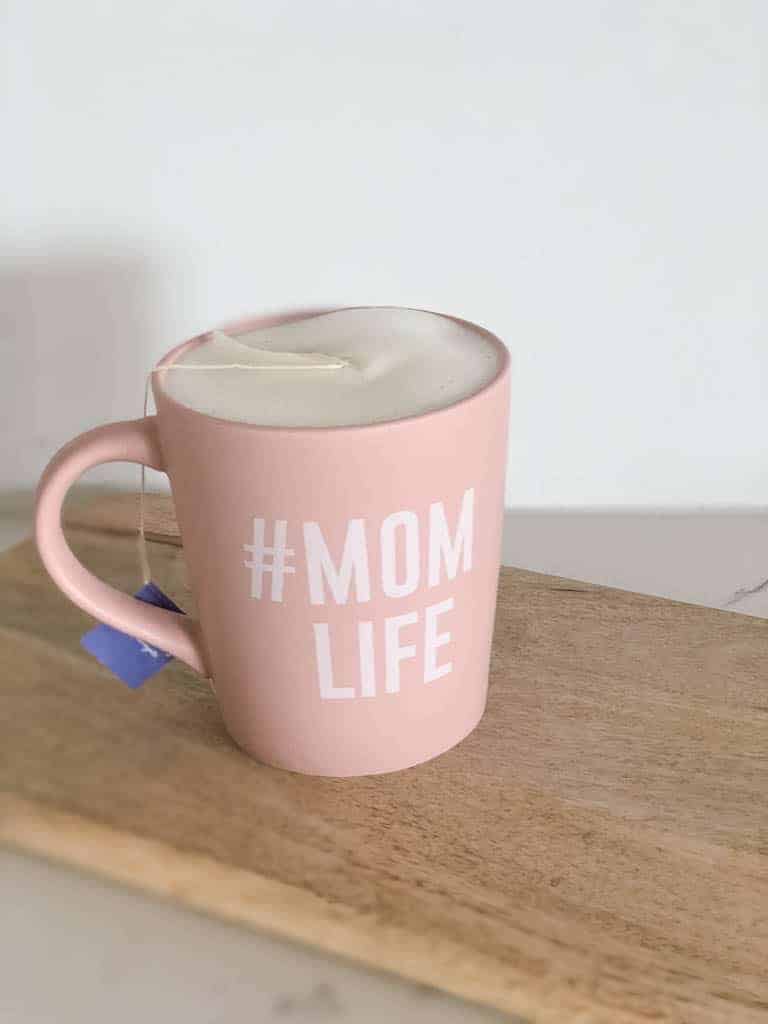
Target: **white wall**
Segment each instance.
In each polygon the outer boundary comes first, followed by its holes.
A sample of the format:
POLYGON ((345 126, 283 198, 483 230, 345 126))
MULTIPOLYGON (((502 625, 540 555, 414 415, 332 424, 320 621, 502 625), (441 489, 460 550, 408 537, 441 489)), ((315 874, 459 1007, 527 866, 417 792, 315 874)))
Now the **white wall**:
POLYGON ((508 341, 515 364, 508 503, 515 505, 768 503, 766 281, 768 146, 759 78, 768 32, 768 5, 758 0, 659 2, 576 0, 380 0, 136 0, 118 5, 97 0, 6 0, 1 56, 11 75, 3 129, 3 373, 0 392, 5 450, 0 485, 31 483, 54 448, 89 424, 140 413, 143 372, 160 353, 182 338, 242 312, 314 302, 403 304, 454 312, 486 324, 508 341))

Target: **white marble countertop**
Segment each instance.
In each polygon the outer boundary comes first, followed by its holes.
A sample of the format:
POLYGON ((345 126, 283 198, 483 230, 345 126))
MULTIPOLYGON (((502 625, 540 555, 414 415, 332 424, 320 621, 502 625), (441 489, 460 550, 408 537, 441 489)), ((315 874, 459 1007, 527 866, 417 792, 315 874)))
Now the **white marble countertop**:
MULTIPOLYGON (((0 951, 0 1020, 5 1024, 123 1024, 140 1019, 205 1024, 234 1021, 296 1024, 344 1021, 385 1022, 478 1022, 508 1019, 428 989, 190 912, 61 867, 0 850, 0 951)), ((504 563, 546 572, 768 617, 768 513, 761 511, 621 511, 515 512, 507 516, 504 563)), ((6 501, 4 515, 0 509, 0 547, 8 546, 27 532, 27 500, 6 501)))

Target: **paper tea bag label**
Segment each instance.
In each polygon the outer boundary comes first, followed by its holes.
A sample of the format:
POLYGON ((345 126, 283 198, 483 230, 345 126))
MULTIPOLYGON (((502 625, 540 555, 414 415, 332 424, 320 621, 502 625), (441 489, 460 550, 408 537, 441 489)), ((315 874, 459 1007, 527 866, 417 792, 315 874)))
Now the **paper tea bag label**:
MULTIPOLYGON (((157 673, 172 659, 172 655, 105 624, 100 624, 81 637, 81 645, 125 684, 132 689, 138 688, 148 679, 157 673)), ((184 614, 182 610, 153 583, 149 581, 133 596, 139 600, 175 612, 184 614)))

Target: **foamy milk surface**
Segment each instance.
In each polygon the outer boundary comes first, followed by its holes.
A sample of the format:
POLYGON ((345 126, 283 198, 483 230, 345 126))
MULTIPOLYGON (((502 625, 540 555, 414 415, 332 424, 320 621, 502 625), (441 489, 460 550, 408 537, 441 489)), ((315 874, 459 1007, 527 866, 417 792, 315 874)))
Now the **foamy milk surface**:
POLYGON ((186 371, 182 368, 159 372, 160 385, 174 400, 207 414, 226 419, 270 426, 334 426, 359 425, 404 418, 444 407, 478 391, 496 375, 500 358, 494 345, 479 332, 440 315, 422 311, 387 307, 344 309, 277 326, 231 335, 214 332, 184 353, 174 366, 238 364, 259 368, 186 371))

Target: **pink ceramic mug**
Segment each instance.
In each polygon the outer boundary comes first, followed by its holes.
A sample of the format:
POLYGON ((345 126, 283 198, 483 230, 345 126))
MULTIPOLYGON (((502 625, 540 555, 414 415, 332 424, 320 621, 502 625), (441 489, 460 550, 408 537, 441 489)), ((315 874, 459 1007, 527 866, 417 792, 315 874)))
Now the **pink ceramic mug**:
MULTIPOLYGON (((443 409, 399 420, 355 427, 275 428, 219 419, 178 404, 155 383, 157 415, 95 428, 66 445, 46 468, 38 492, 36 535, 40 555, 53 580, 78 605, 98 619, 170 653, 212 679, 225 723, 236 743, 260 761, 296 771, 337 777, 394 771, 423 762, 452 747, 474 729, 484 712, 500 555, 508 411, 509 359, 505 347, 484 329, 467 324, 499 348, 499 372, 482 390, 443 409), (66 491, 87 468, 110 461, 135 461, 168 472, 200 621, 140 602, 100 581, 79 563, 67 545, 59 522, 66 491)), ((238 323, 241 331, 297 318, 296 313, 238 323)), ((193 339, 169 353, 160 364, 172 362, 193 339)))

